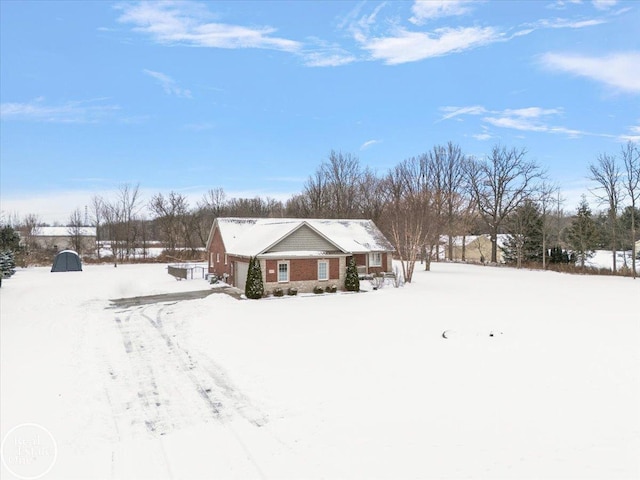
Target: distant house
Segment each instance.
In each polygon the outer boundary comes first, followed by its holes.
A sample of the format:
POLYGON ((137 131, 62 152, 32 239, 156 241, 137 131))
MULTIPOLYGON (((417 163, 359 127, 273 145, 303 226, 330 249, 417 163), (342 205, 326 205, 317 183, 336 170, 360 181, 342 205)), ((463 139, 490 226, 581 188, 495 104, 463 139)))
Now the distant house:
MULTIPOLYGON (((453 250, 451 258, 449 257, 448 242, 449 237, 443 236, 441 240, 441 250, 443 253, 444 259, 454 261, 462 261, 479 263, 483 263, 491 261, 491 240, 488 234, 460 236, 453 237, 453 250)), ((497 259, 498 263, 504 263, 503 255, 500 247, 504 244, 504 235, 498 235, 498 242, 497 259)))
POLYGON ((69 249, 74 250, 80 250, 81 253, 93 253, 96 249, 96 227, 69 227, 63 226, 61 227, 38 227, 31 236, 31 242, 33 246, 40 249, 60 251, 69 249), (80 242, 79 247, 76 243, 76 240, 80 242))
POLYGON ((255 257, 259 259, 266 292, 278 287, 285 289, 295 287, 301 292, 311 292, 316 285, 324 286, 333 285, 343 289, 348 261, 353 258, 360 272, 369 274, 392 271, 392 257, 393 247, 371 220, 343 220, 276 218, 219 218, 214 221, 207 241, 208 263, 209 273, 224 277, 229 284, 244 289, 246 281, 250 257, 255 257))

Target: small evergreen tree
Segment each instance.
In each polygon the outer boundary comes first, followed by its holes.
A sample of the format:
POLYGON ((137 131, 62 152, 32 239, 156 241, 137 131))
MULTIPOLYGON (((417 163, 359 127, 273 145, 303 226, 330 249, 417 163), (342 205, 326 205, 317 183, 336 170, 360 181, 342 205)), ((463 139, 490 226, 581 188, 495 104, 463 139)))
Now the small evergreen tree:
POLYGON ((8 278, 12 276, 15 272, 15 265, 14 256, 13 252, 9 250, 5 250, 0 252, 0 277, 8 278))
POLYGON ((352 257, 349 262, 347 266, 345 282, 345 290, 350 291, 359 292, 360 288, 359 278, 354 258, 352 257))
POLYGON ((245 294, 248 299, 260 299, 264 294, 264 287, 259 259, 252 257, 250 259, 245 288, 245 294))
POLYGON ((567 238, 569 245, 581 267, 584 268, 587 259, 592 257, 598 241, 597 228, 596 223, 592 217, 592 213, 584 195, 583 196, 577 210, 576 216, 573 220, 567 232, 567 238))

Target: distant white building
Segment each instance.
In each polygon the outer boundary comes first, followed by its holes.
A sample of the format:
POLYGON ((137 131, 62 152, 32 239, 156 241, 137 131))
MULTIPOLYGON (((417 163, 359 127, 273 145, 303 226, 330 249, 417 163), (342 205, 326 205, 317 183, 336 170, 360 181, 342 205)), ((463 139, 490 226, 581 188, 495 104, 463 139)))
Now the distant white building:
POLYGON ((96 245, 97 231, 96 227, 73 227, 64 226, 60 227, 38 227, 33 233, 31 237, 31 242, 34 247, 42 249, 60 251, 68 249, 76 250, 80 250, 80 253, 93 253, 96 249, 96 245), (78 248, 77 242, 80 242, 80 248, 78 248))

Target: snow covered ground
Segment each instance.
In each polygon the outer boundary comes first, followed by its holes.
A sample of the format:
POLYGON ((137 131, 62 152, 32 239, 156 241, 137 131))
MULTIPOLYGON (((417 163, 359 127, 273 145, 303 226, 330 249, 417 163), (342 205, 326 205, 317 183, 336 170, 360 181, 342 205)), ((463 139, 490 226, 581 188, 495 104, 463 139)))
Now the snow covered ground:
MULTIPOLYGON (((504 268, 434 263, 430 273, 417 268, 412 285, 354 294, 327 294, 248 301, 217 293, 203 299, 114 308, 108 299, 212 288, 203 280, 175 281, 162 265, 86 265, 84 272, 50 273, 48 267, 20 270, 0 288, 2 478, 34 477, 48 469, 44 479, 353 478, 590 478, 613 479, 640 478, 640 279, 582 276, 504 268), (45 427, 56 444, 27 458, 29 433, 45 427), (36 462, 34 471, 17 461, 36 462)), ((52 445, 43 433, 34 440, 35 446, 52 445)))

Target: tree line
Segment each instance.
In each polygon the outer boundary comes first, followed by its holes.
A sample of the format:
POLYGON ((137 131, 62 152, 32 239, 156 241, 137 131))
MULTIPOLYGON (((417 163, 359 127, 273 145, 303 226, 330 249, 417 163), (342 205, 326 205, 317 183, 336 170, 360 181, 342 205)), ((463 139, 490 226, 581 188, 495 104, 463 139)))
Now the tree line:
MULTIPOLYGON (((97 228, 99 240, 109 242, 114 260, 125 261, 152 241, 160 241, 168 253, 184 249, 197 253, 205 244, 214 219, 221 216, 372 219, 393 243, 406 280, 410 281, 416 264, 420 261, 429 270, 431 259, 453 258, 454 239, 471 235, 488 234, 491 241, 490 262, 497 262, 500 248, 506 262, 519 266, 538 262, 544 269, 550 263, 576 260, 583 266, 595 248, 609 248, 614 255, 613 271, 617 270, 616 255, 621 250, 632 250, 631 269, 636 275, 636 230, 639 218, 638 203, 640 192, 640 151, 636 144, 629 142, 616 154, 601 154, 588 166, 588 176, 595 186, 592 192, 603 210, 594 215, 584 195, 573 216, 565 215, 558 186, 550 182, 544 169, 528 158, 526 149, 495 144, 483 159, 465 155, 457 144, 448 142, 417 156, 408 158, 382 173, 373 171, 352 154, 333 150, 306 180, 301 191, 285 201, 268 198, 228 198, 222 188, 211 188, 192 206, 184 194, 175 191, 155 194, 146 202, 141 198, 139 185, 124 184, 112 197, 94 196, 85 215, 77 208, 69 217, 70 234, 78 234, 86 219, 97 228)), ((29 214, 21 226, 27 238, 37 227, 37 217, 29 214)))

